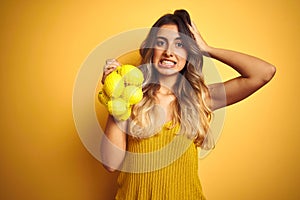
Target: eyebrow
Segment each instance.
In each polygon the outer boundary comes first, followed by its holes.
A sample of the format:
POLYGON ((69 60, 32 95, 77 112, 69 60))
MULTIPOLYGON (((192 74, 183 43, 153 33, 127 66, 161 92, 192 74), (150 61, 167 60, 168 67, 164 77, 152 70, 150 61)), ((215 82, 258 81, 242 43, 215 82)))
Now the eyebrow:
MULTIPOLYGON (((169 40, 165 37, 161 36, 157 36, 156 39, 160 39, 167 40, 167 41, 169 40)), ((182 37, 177 37, 173 40, 182 40, 182 37)))

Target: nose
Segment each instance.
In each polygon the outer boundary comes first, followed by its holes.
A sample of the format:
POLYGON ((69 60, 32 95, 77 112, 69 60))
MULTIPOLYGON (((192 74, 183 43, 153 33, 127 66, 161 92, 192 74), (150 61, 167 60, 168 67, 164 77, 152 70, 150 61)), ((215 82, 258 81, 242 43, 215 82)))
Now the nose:
POLYGON ((171 45, 168 45, 164 52, 165 55, 171 57, 175 54, 174 53, 171 45))

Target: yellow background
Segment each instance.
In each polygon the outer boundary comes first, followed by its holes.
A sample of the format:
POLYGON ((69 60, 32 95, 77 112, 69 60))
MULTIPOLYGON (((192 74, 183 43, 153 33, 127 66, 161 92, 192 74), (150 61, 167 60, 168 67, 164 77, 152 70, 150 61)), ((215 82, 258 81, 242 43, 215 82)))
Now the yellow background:
MULTIPOLYGON (((72 115, 72 94, 74 82, 81 65, 91 51, 100 43, 113 35, 132 29, 151 26, 161 15, 179 8, 187 9, 209 45, 241 51, 264 59, 277 66, 277 73, 272 81, 248 99, 227 108, 225 124, 220 140, 212 153, 200 162, 199 172, 205 195, 209 200, 228 199, 299 199, 300 170, 299 149, 300 132, 299 123, 299 52, 300 41, 299 37, 300 3, 296 0, 253 0, 249 1, 239 0, 227 0, 161 1, 157 0, 145 1, 101 1, 16 1, 2 2, 0 7, 1 87, 0 190, 0 200, 31 199, 55 200, 62 199, 83 200, 112 199, 116 191, 116 181, 117 173, 111 174, 105 171, 101 164, 84 148, 76 131, 72 115)), ((224 80, 235 76, 236 72, 221 64, 217 64, 224 80)))

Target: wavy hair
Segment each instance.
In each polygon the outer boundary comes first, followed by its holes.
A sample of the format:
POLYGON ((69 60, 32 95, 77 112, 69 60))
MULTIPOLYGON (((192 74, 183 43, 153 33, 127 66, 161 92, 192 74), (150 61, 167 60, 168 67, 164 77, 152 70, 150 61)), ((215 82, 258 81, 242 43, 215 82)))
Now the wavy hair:
POLYGON ((140 53, 142 58, 140 68, 143 72, 145 79, 143 86, 144 97, 140 102, 133 107, 132 114, 132 120, 129 126, 129 131, 132 136, 138 138, 147 138, 157 133, 159 129, 157 116, 159 116, 159 111, 156 106, 156 94, 161 86, 158 79, 158 73, 152 62, 154 48, 157 34, 161 26, 169 24, 175 24, 178 28, 179 33, 182 40, 185 48, 188 53, 187 61, 183 69, 181 70, 175 85, 171 88, 176 98, 171 104, 172 108, 172 125, 174 126, 180 122, 180 129, 178 134, 182 134, 193 140, 196 146, 206 149, 210 149, 214 147, 214 143, 210 134, 209 127, 212 116, 212 112, 207 104, 210 100, 209 92, 204 80, 202 72, 203 62, 203 56, 201 51, 195 40, 193 35, 188 26, 191 22, 188 12, 184 10, 177 10, 172 14, 167 14, 158 19, 154 24, 140 48, 140 53))

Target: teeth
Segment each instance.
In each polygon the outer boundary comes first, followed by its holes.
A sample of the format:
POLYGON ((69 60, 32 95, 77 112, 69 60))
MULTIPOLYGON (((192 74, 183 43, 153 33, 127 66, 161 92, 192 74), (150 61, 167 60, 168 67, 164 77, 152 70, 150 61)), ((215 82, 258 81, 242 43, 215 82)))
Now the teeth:
POLYGON ((164 60, 163 59, 162 64, 169 65, 173 65, 174 63, 174 62, 166 60, 164 60))

